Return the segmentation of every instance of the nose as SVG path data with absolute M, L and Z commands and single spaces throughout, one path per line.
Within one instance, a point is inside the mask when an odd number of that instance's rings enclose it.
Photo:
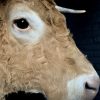
M 95 97 L 98 92 L 100 84 L 100 80 L 98 76 L 99 75 L 90 75 L 92 76 L 88 76 L 86 80 L 85 80 L 83 84 L 84 84 L 84 91 L 87 96 L 91 98 Z
M 83 75 L 82 75 L 78 77 L 77 77 L 74 79 L 69 81 L 67 86 L 68 90 L 68 95 L 69 99 L 67 100 L 93 100 L 96 95 L 97 95 L 99 88 L 100 84 L 100 80 L 98 75 L 96 74 L 98 73 L 93 73 L 95 74 L 91 74 L 85 75 L 87 74 Z M 74 94 L 73 98 L 72 95 L 72 94 Z M 75 92 L 76 91 L 78 92 Z
M 86 90 L 97 91 L 99 87 L 99 82 L 100 82 L 98 77 L 92 76 L 94 77 L 88 77 L 87 81 L 85 83 L 85 88 Z

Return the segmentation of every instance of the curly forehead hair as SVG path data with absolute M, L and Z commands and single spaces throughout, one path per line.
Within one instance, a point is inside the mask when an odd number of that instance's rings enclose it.
M 25 2 L 23 1 L 28 2 L 36 2 L 34 3 L 38 4 L 38 2 L 42 3 L 44 6 L 48 8 L 49 7 L 47 6 L 52 7 L 52 5 L 56 5 L 55 1 L 53 0 L 0 0 L 0 6 L 6 6 L 6 5 L 11 3 L 9 2 L 17 2 L 15 1 L 20 2 Z
M 54 0 L 38 0 L 41 1 L 47 1 L 51 3 L 54 3 Z M 0 3 L 5 3 L 10 0 L 0 0 Z M 26 1 L 35 1 L 33 0 L 23 0 Z

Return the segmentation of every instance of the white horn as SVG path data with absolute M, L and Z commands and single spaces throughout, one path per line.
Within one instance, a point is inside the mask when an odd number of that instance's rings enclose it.
M 85 13 L 87 11 L 85 10 L 78 10 L 67 8 L 62 7 L 58 6 L 55 6 L 56 9 L 61 12 L 66 13 L 77 13 L 75 14 Z

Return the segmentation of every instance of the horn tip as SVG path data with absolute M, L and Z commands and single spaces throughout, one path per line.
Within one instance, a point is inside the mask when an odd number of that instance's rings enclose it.
M 86 13 L 86 10 L 82 10 L 82 13 Z

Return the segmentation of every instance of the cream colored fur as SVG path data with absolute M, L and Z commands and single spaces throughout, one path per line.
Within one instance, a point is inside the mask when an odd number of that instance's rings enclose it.
M 70 34 L 70 32 L 66 26 L 66 24 L 65 17 L 55 8 L 55 4 L 53 0 L 4 0 L 0 5 L 0 16 L 2 21 L 0 23 L 0 100 L 3 100 L 5 95 L 12 92 L 16 92 L 20 90 L 25 91 L 43 91 L 48 98 L 48 100 L 70 100 L 70 97 L 68 97 L 68 93 L 71 91 L 67 91 L 67 86 L 68 82 L 82 75 L 87 75 L 96 74 L 95 70 L 94 69 L 90 63 L 85 57 L 79 50 L 76 46 Z M 32 11 L 36 13 L 41 21 L 45 25 L 42 27 L 46 29 L 37 30 L 36 31 L 37 34 L 41 34 L 40 38 L 36 42 L 34 45 L 34 40 L 31 42 L 24 41 L 15 37 L 13 34 L 13 32 L 8 28 L 12 27 L 12 20 L 10 16 L 11 16 L 12 10 L 13 8 L 13 14 L 15 8 L 15 13 L 16 15 L 16 10 L 19 4 L 26 10 L 28 8 L 29 12 Z M 83 100 L 83 94 L 80 98 L 79 100 Z M 83 92 L 78 93 L 82 94 Z M 37 33 L 38 30 L 39 33 Z M 22 42 L 19 41 L 21 40 Z

